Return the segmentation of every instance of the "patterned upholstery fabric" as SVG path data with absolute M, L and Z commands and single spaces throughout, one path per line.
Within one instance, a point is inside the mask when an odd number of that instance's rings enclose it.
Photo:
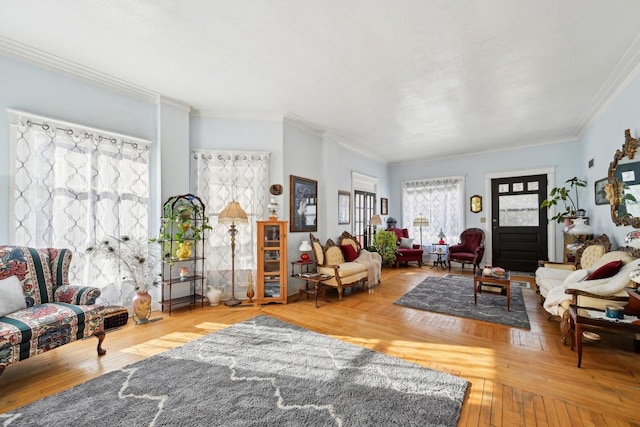
M 15 246 L 0 246 L 0 279 L 15 275 L 21 282 L 28 308 L 0 317 L 0 371 L 6 366 L 82 338 L 96 334 L 104 330 L 103 307 L 94 304 L 100 293 L 99 289 L 90 287 L 70 286 L 68 276 L 72 255 L 71 250 L 48 248 L 43 249 Z

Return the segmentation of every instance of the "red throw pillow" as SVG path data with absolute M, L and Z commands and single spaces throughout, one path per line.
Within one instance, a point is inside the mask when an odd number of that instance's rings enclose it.
M 594 280 L 608 278 L 613 276 L 618 273 L 622 266 L 622 261 L 618 260 L 616 261 L 612 261 L 603 265 L 591 273 L 585 280 Z
M 345 259 L 345 261 L 350 262 L 354 261 L 358 256 L 358 255 L 355 249 L 352 245 L 348 244 L 344 245 L 340 245 L 340 248 Z

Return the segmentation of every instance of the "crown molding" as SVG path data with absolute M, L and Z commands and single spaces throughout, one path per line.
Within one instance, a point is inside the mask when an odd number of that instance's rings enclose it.
M 284 113 L 276 111 L 260 110 L 241 110 L 219 109 L 208 109 L 204 110 L 195 108 L 191 108 L 191 115 L 195 117 L 212 118 L 219 118 L 243 120 L 274 121 L 282 121 L 283 119 Z
M 174 99 L 160 95 L 157 95 L 155 100 L 156 104 L 164 104 L 185 111 L 189 114 L 191 111 L 191 106 L 184 102 Z
M 582 117 L 577 122 L 574 133 L 580 139 L 595 122 L 610 106 L 618 96 L 640 72 L 640 33 L 627 50 L 593 98 Z
M 318 125 L 307 120 L 291 112 L 287 112 L 284 116 L 283 121 L 285 123 L 310 133 L 319 137 L 325 136 L 326 132 L 323 128 Z
M 578 141 L 580 137 L 574 136 L 563 138 L 549 139 L 544 141 L 532 142 L 524 145 L 512 146 L 498 146 L 485 150 L 479 150 L 448 154 L 449 155 L 426 157 L 404 161 L 389 162 L 388 166 L 397 166 L 417 164 L 423 163 L 429 161 L 456 159 L 462 157 L 467 157 L 495 153 L 503 153 L 507 151 L 519 150 L 547 145 L 574 142 Z
M 158 94 L 148 89 L 93 69 L 46 52 L 29 46 L 8 38 L 0 36 L 0 52 L 10 57 L 30 63 L 47 69 L 52 70 L 91 84 L 148 102 L 156 102 Z

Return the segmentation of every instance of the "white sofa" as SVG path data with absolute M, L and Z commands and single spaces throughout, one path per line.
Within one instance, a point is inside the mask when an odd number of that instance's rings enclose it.
M 629 277 L 630 272 L 640 268 L 640 260 L 631 248 L 609 252 L 605 252 L 604 247 L 596 244 L 586 247 L 579 264 L 581 268 L 576 269 L 575 265 L 555 263 L 542 262 L 541 267 L 536 270 L 536 286 L 544 308 L 550 315 L 559 317 L 562 334 L 562 340 L 566 345 L 569 336 L 570 320 L 568 309 L 571 304 L 587 307 L 603 309 L 608 305 L 615 305 L 624 306 L 628 300 L 628 295 L 625 290 L 631 283 Z M 622 261 L 623 266 L 618 273 L 609 278 L 593 280 L 584 280 L 589 273 L 609 262 L 618 260 Z

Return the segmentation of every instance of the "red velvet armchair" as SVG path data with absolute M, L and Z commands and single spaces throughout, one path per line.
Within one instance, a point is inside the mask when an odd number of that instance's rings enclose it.
M 463 269 L 465 264 L 472 264 L 474 275 L 484 255 L 484 242 L 485 236 L 484 231 L 478 228 L 470 228 L 462 232 L 460 238 L 461 244 L 449 246 L 449 272 L 451 269 L 451 261 L 462 263 L 462 267 Z
M 406 241 L 409 239 L 408 228 L 401 229 L 393 227 L 386 229 L 395 233 L 397 237 L 398 245 L 396 252 L 396 269 L 402 263 L 413 261 L 417 261 L 419 267 L 422 267 L 423 251 L 420 245 Z M 404 246 L 411 246 L 409 247 L 402 247 Z M 403 243 L 403 238 L 405 239 Z

